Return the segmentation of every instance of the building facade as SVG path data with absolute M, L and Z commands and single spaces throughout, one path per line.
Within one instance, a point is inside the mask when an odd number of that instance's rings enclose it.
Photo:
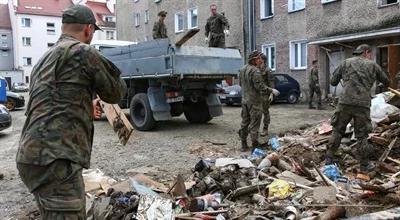
M 388 62 L 388 70 L 394 85 L 394 76 L 399 70 L 398 62 L 400 53 L 399 48 L 400 23 L 399 4 L 398 0 L 306 0 L 254 0 L 254 10 L 255 22 L 253 28 L 255 28 L 255 47 L 263 51 L 268 57 L 269 66 L 277 73 L 287 73 L 299 81 L 301 85 L 304 97 L 308 92 L 307 74 L 313 60 L 319 59 L 320 82 L 324 95 L 340 93 L 340 86 L 336 88 L 329 85 L 329 80 L 335 68 L 342 61 L 352 55 L 352 51 L 361 43 L 367 43 L 372 46 L 375 60 L 381 65 Z M 246 20 L 251 20 L 251 16 L 246 16 Z
M 7 70 L 12 70 L 14 67 L 14 62 L 13 41 L 12 30 L 10 18 L 9 14 L 8 5 L 6 4 L 0 4 L 0 71 Z
M 152 39 L 152 30 L 154 23 L 158 18 L 157 13 L 163 10 L 168 13 L 165 22 L 167 27 L 168 37 L 171 42 L 175 42 L 189 30 L 193 28 L 199 28 L 200 32 L 184 44 L 189 45 L 205 46 L 209 45 L 205 41 L 205 26 L 207 19 L 210 15 L 209 5 L 216 4 L 218 8 L 218 12 L 225 14 L 230 24 L 230 35 L 226 39 L 226 47 L 237 48 L 243 50 L 243 22 L 242 11 L 243 9 L 241 0 L 236 1 L 212 0 L 189 0 L 185 1 L 179 0 L 120 0 L 116 2 L 117 28 L 119 39 L 123 40 L 140 42 Z

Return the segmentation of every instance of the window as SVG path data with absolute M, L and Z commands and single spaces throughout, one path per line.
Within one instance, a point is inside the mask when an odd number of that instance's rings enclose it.
M 147 41 L 148 41 L 149 37 L 148 39 L 148 36 L 145 36 L 144 40 Z
M 137 13 L 135 15 L 135 25 L 136 27 L 140 26 L 140 15 L 141 14 Z
M 106 39 L 109 40 L 114 40 L 114 31 L 106 31 Z
M 288 0 L 288 12 L 292 12 L 301 10 L 305 8 L 305 0 Z
M 7 40 L 7 35 L 6 34 L 2 34 L 1 37 L 2 40 Z
M 1 43 L 1 47 L 7 47 L 8 45 L 6 41 L 2 41 Z
M 21 21 L 22 23 L 22 27 L 31 27 L 31 19 L 29 18 L 22 18 Z
M 149 10 L 145 10 L 145 14 L 144 23 L 147 24 L 148 23 L 150 19 L 149 18 Z
M 47 46 L 50 47 L 54 46 L 54 43 L 47 43 Z
M 296 41 L 290 42 L 290 68 L 293 69 L 300 69 L 298 70 L 306 69 L 307 65 L 307 41 L 303 41 L 305 40 L 301 41 Z
M 339 0 L 321 0 L 322 5 L 323 4 L 337 1 Z
M 138 2 L 140 0 L 134 0 L 134 2 Z
M 26 66 L 31 66 L 32 64 L 32 58 L 30 57 L 23 57 L 23 65 Z
M 275 60 L 276 55 L 275 48 L 275 44 L 267 44 L 262 46 L 262 52 L 266 55 L 267 59 L 267 63 L 268 67 L 275 71 Z
M 25 83 L 29 83 L 29 76 L 25 76 Z
M 395 4 L 399 3 L 399 0 L 379 0 L 378 3 L 379 1 L 379 6 L 385 6 L 393 4 Z
M 29 37 L 22 37 L 23 46 L 31 46 L 31 38 Z
M 178 33 L 183 32 L 184 28 L 184 17 L 183 13 L 179 12 L 181 13 L 176 13 L 175 16 L 175 33 Z
M 5 57 L 9 56 L 8 51 L 1 51 L 1 55 Z
M 188 10 L 188 28 L 191 29 L 196 28 L 198 25 L 197 8 L 193 8 Z
M 272 17 L 274 14 L 274 0 L 260 0 L 260 13 L 261 19 Z
M 55 32 L 55 23 L 47 23 L 47 34 L 49 35 L 53 35 L 57 34 Z
M 105 16 L 104 19 L 104 21 L 109 22 L 114 22 L 114 17 L 112 16 Z

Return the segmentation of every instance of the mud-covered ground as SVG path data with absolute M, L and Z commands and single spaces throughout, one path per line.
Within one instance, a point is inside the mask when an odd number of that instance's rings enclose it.
M 188 174 L 201 155 L 205 157 L 215 157 L 219 155 L 239 155 L 239 142 L 237 131 L 240 125 L 240 107 L 224 107 L 224 115 L 213 119 L 208 125 L 194 125 L 187 122 L 184 117 L 177 118 L 171 121 L 159 123 L 157 129 L 151 132 L 135 132 L 129 143 L 125 146 L 119 145 L 115 134 L 106 120 L 96 121 L 94 143 L 92 154 L 91 168 L 98 168 L 108 175 L 118 180 L 125 179 L 127 170 L 133 170 L 137 172 L 144 172 L 163 182 L 167 182 L 173 179 L 176 173 Z M 20 134 L 25 118 L 23 109 L 12 112 L 13 120 L 13 127 L 0 132 L 0 173 L 4 174 L 4 179 L 0 181 L 0 219 L 14 219 L 23 210 L 29 210 L 35 207 L 34 200 L 22 183 L 16 169 L 15 158 Z M 290 130 L 296 129 L 328 119 L 332 113 L 332 109 L 320 111 L 308 109 L 302 105 L 274 104 L 271 109 L 271 121 L 270 132 L 274 134 L 283 133 Z

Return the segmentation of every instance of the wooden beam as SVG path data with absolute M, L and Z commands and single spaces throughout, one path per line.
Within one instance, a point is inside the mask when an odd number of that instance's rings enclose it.
M 190 30 L 174 44 L 178 47 L 182 46 L 186 41 L 187 41 L 195 35 L 201 30 L 197 28 L 195 28 Z

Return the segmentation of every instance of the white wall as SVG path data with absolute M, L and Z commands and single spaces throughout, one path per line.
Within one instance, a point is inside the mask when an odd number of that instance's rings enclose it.
M 25 79 L 24 79 L 22 71 L 0 71 L 0 76 L 6 78 L 6 77 L 10 77 L 11 79 L 11 85 L 8 85 L 11 87 L 13 83 L 25 83 Z
M 100 27 L 104 31 L 96 31 L 93 37 L 93 40 L 108 40 L 106 35 L 107 31 L 113 31 L 114 33 L 114 40 L 117 40 L 116 28 L 112 28 Z
M 41 57 L 48 49 L 48 43 L 55 43 L 61 35 L 61 17 L 42 16 L 34 15 L 29 15 L 17 14 L 15 18 L 15 29 L 14 39 L 16 60 L 15 67 L 22 67 L 25 76 L 30 76 L 33 67 L 38 61 Z M 51 35 L 47 33 L 47 22 L 55 23 L 55 34 Z M 31 18 L 31 27 L 22 27 L 21 18 Z M 32 66 L 23 66 L 23 57 L 32 57 Z M 31 46 L 23 46 L 22 37 L 31 37 Z

